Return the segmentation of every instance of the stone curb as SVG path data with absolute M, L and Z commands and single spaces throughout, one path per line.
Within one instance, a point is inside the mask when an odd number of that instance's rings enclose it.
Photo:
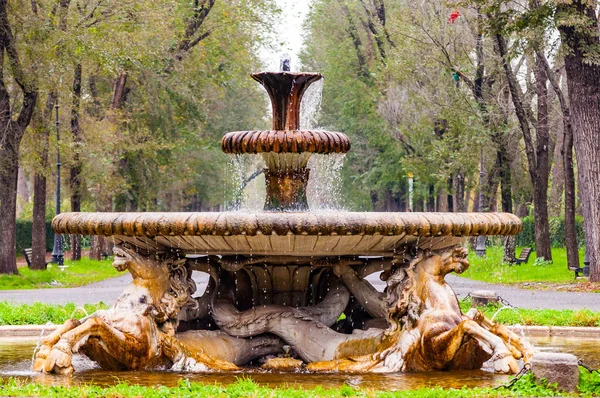
M 600 327 L 572 327 L 550 326 L 529 326 L 524 328 L 520 326 L 509 326 L 509 329 L 519 334 L 524 331 L 526 336 L 539 337 L 554 337 L 558 336 L 565 337 L 581 337 L 600 338 Z M 17 325 L 13 326 L 0 326 L 0 337 L 39 337 L 42 331 L 47 332 L 54 331 L 58 325 Z
M 47 332 L 54 331 L 58 325 L 14 325 L 12 326 L 0 326 L 0 337 L 37 337 L 41 335 L 42 331 Z
M 526 336 L 529 335 L 533 337 L 581 337 L 600 338 L 600 327 L 574 327 L 552 326 L 529 326 L 525 327 L 517 326 L 508 326 L 512 331 L 520 334 L 523 330 Z

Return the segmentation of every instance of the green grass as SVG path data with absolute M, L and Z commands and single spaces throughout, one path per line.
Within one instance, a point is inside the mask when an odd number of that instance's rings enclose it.
M 498 313 L 494 320 L 500 323 L 508 325 L 548 326 L 585 326 L 600 327 L 600 312 L 596 312 L 585 309 L 581 310 L 541 310 L 508 308 L 498 312 L 499 305 L 490 305 L 479 308 L 489 319 Z M 80 318 L 86 315 L 74 304 L 58 305 L 36 302 L 32 304 L 20 304 L 16 305 L 5 301 L 0 301 L 0 325 L 41 325 L 50 322 L 60 325 L 73 316 Z M 107 305 L 101 302 L 97 304 L 87 304 L 83 306 L 88 314 L 100 309 L 107 309 Z M 462 311 L 467 313 L 471 304 L 470 298 L 460 301 Z M 77 308 L 77 312 L 73 314 Z
M 103 261 L 99 261 L 87 259 L 83 259 L 78 261 L 65 261 L 66 268 L 62 270 L 53 264 L 49 266 L 47 270 L 39 271 L 34 271 L 26 267 L 19 268 L 19 275 L 0 275 L 0 290 L 25 289 L 30 289 L 60 287 L 75 287 L 115 277 L 122 274 L 115 270 L 112 266 L 112 261 L 107 260 Z
M 474 251 L 470 251 L 468 259 L 470 263 L 470 268 L 461 275 L 467 278 L 492 283 L 513 284 L 527 282 L 570 283 L 574 283 L 574 272 L 568 270 L 566 256 L 566 249 L 562 248 L 552 248 L 553 263 L 536 261 L 536 253 L 532 251 L 528 263 L 519 265 L 515 265 L 503 264 L 503 246 L 493 246 L 487 248 L 487 253 L 485 258 L 477 256 Z M 582 265 L 583 263 L 583 251 L 580 251 L 580 259 Z M 517 254 L 520 253 L 521 248 L 517 248 Z
M 84 311 L 79 307 L 72 303 L 68 303 L 64 305 L 54 305 L 37 302 L 30 304 L 23 304 L 17 305 L 9 303 L 5 301 L 0 301 L 0 325 L 43 325 L 49 322 L 56 324 L 61 324 L 72 317 L 81 318 L 94 312 L 99 309 L 105 309 L 109 307 L 101 302 L 97 304 L 87 304 L 83 306 Z
M 559 393 L 553 385 L 549 385 L 544 381 L 538 382 L 529 374 L 522 378 L 510 389 L 502 388 L 495 390 L 491 388 L 456 389 L 424 388 L 416 390 L 394 391 L 385 391 L 356 389 L 346 385 L 338 388 L 327 389 L 319 387 L 307 390 L 298 388 L 270 388 L 259 385 L 250 378 L 240 378 L 234 383 L 224 386 L 220 384 L 202 384 L 181 380 L 176 387 L 154 386 L 142 386 L 123 383 L 107 387 L 102 387 L 93 385 L 71 386 L 61 386 L 24 382 L 13 378 L 0 381 L 0 395 L 13 396 L 74 397 L 143 397 L 147 398 L 170 397 L 229 397 L 233 398 L 244 397 L 270 397 L 293 398 L 316 397 L 369 397 L 384 398 L 407 397 L 415 398 L 436 397 L 510 397 L 533 396 L 564 396 L 569 394 Z M 600 376 L 594 375 L 584 375 L 582 370 L 582 376 L 579 387 L 583 396 L 599 395 L 600 391 Z
M 508 307 L 499 311 L 502 305 L 496 304 L 491 304 L 479 308 L 486 317 L 490 318 L 494 317 L 494 321 L 502 324 L 511 325 L 544 326 L 551 326 L 600 327 L 600 312 L 595 312 L 587 309 L 575 310 L 534 309 L 512 308 Z M 471 308 L 471 299 L 465 299 L 460 301 L 461 310 L 465 313 Z

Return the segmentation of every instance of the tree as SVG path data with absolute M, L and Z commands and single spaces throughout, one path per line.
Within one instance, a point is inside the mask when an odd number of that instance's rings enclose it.
M 567 263 L 570 268 L 579 268 L 580 263 L 575 220 L 576 210 L 575 182 L 573 160 L 573 129 L 571 121 L 571 116 L 570 107 L 560 87 L 559 82 L 554 72 L 550 66 L 544 54 L 538 51 L 536 54 L 537 59 L 542 63 L 549 81 L 558 98 L 563 116 L 563 124 L 564 136 L 560 152 L 564 169 L 564 175 L 565 197 L 564 203 L 565 209 L 565 237 L 567 256 Z
M 598 21 L 596 13 L 596 2 L 581 0 L 574 0 L 567 2 L 557 2 L 556 21 L 563 42 L 566 47 L 565 63 L 575 151 L 577 159 L 579 184 L 586 237 L 586 245 L 590 261 L 590 281 L 600 281 L 600 134 L 600 39 Z
M 534 192 L 533 194 L 536 244 L 536 252 L 538 257 L 552 261 L 550 242 L 548 211 L 548 185 L 550 168 L 549 153 L 549 118 L 547 84 L 547 79 L 545 69 L 541 60 L 536 59 L 533 66 L 536 84 L 535 89 L 537 97 L 537 120 L 533 120 L 533 117 L 524 102 L 522 91 L 510 61 L 507 43 L 504 33 L 505 25 L 503 25 L 505 18 L 500 11 L 500 4 L 494 4 L 487 13 L 491 28 L 496 50 L 501 59 L 512 101 L 525 144 L 529 173 Z M 533 139 L 531 125 L 535 125 L 536 139 Z
M 0 230 L 4 236 L 0 242 L 0 273 L 11 274 L 19 273 L 16 266 L 16 198 L 19 156 L 19 147 L 25 131 L 31 120 L 37 101 L 37 87 L 32 73 L 23 67 L 20 61 L 17 44 L 13 35 L 7 9 L 7 0 L 0 0 L 0 132 Z M 19 101 L 19 94 L 17 90 L 9 90 L 9 77 L 13 78 L 23 96 Z M 11 102 L 18 103 L 20 109 L 15 117 Z

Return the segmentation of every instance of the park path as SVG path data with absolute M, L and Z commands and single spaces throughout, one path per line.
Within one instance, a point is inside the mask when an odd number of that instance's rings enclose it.
M 600 311 L 600 293 L 563 292 L 540 290 L 527 290 L 509 286 L 492 284 L 471 280 L 450 274 L 445 278 L 460 298 L 464 297 L 469 293 L 476 290 L 491 290 L 515 307 L 534 309 L 580 309 L 587 308 L 594 311 Z M 7 301 L 15 303 L 30 303 L 38 301 L 54 304 L 64 304 L 68 302 L 73 302 L 78 305 L 102 301 L 111 306 L 127 284 L 131 281 L 131 277 L 128 273 L 119 277 L 74 288 L 62 288 L 0 291 L 0 301 Z M 208 278 L 206 274 L 195 272 L 194 277 L 198 286 L 198 295 L 204 291 Z M 378 290 L 382 291 L 386 284 L 375 275 L 371 275 L 368 279 Z

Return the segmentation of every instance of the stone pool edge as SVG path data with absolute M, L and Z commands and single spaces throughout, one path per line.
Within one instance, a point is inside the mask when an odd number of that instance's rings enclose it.
M 574 327 L 552 326 L 529 326 L 525 329 L 527 335 L 534 337 L 581 337 L 600 338 L 600 327 Z M 13 326 L 0 326 L 0 337 L 39 337 L 43 332 L 47 333 L 55 330 L 58 325 L 15 325 Z M 519 334 L 523 331 L 523 327 L 519 326 L 509 326 L 509 329 Z

